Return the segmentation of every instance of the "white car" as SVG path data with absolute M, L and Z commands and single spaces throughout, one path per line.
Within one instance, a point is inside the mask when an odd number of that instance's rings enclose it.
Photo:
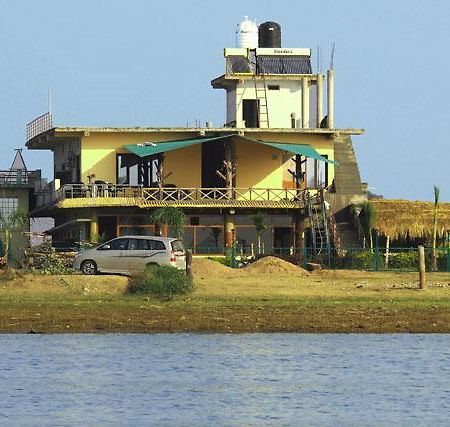
M 112 273 L 129 275 L 143 271 L 148 265 L 167 265 L 172 266 L 181 270 L 185 270 L 186 266 L 186 254 L 182 241 L 178 239 L 174 238 L 151 236 L 123 236 L 111 240 L 102 244 L 95 248 L 86 250 L 76 255 L 73 264 L 74 269 L 82 272 L 87 275 L 93 275 L 99 273 Z

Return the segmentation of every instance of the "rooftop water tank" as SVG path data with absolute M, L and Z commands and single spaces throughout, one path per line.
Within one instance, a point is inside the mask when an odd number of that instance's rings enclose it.
M 281 48 L 281 28 L 279 24 L 275 22 L 268 21 L 260 25 L 258 33 L 259 33 L 259 47 L 264 48 Z
M 236 36 L 236 47 L 241 48 L 247 48 L 254 49 L 258 47 L 258 27 L 255 21 L 249 20 L 247 16 L 245 16 L 243 21 L 237 25 Z

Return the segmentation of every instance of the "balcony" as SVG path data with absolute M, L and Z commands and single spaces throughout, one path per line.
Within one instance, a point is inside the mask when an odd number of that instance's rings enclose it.
M 38 198 L 38 208 L 49 208 L 53 207 L 62 208 L 113 207 L 133 206 L 143 208 L 147 208 L 169 206 L 191 208 L 296 208 L 303 207 L 305 198 L 309 190 L 262 188 L 174 188 L 170 187 L 160 188 L 149 188 L 138 186 L 103 184 L 84 185 L 80 184 L 67 184 L 55 191 L 43 193 Z

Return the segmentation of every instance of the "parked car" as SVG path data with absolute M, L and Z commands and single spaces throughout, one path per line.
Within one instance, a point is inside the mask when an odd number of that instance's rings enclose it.
M 73 268 L 87 275 L 91 275 L 99 273 L 113 273 L 129 275 L 143 271 L 147 265 L 168 265 L 180 269 L 186 269 L 186 254 L 182 241 L 178 239 L 174 238 L 151 236 L 124 236 L 113 239 L 94 248 L 81 252 L 74 257 Z

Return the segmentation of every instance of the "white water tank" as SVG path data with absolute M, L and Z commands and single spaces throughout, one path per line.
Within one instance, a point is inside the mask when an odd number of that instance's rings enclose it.
M 243 21 L 237 25 L 236 36 L 236 47 L 241 48 L 247 48 L 254 49 L 258 47 L 258 27 L 255 21 L 249 20 L 247 16 L 245 16 Z

